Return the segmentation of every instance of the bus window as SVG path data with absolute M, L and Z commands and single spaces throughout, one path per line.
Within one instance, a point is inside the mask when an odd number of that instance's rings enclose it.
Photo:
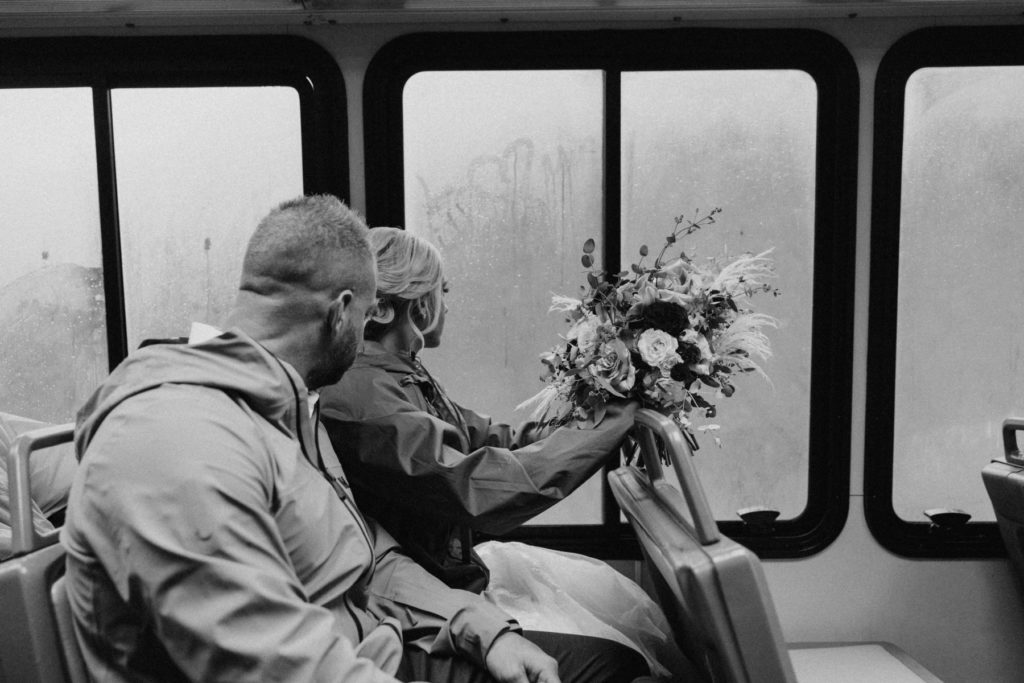
M 97 178 L 91 91 L 87 88 L 0 89 L 0 169 L 0 212 L 4 217 L 4 245 L 0 252 L 0 411 L 51 423 L 71 421 L 80 405 L 107 370 L 104 297 L 97 198 Z
M 1024 369 L 1019 292 L 1024 292 L 1024 271 L 1019 267 L 1024 240 L 1020 219 L 1024 211 L 1024 99 L 1024 66 L 996 67 L 926 68 L 917 71 L 908 81 L 906 91 L 898 292 L 893 504 L 901 519 L 919 521 L 925 508 L 952 507 L 963 509 L 978 521 L 994 521 L 994 514 L 977 472 L 1001 450 L 1001 423 L 1005 417 L 1024 414 L 1024 399 L 1019 380 Z
M 80 266 L 73 278 L 89 290 L 91 350 L 105 347 L 95 368 L 80 375 L 58 362 L 41 362 L 39 349 L 52 343 L 49 335 L 37 342 L 32 363 L 24 365 L 2 347 L 0 392 L 18 395 L 14 400 L 0 393 L 0 412 L 55 399 L 63 408 L 28 415 L 42 419 L 69 419 L 101 377 L 144 339 L 186 335 L 193 319 L 218 324 L 234 296 L 244 241 L 260 217 L 277 202 L 304 193 L 330 193 L 346 199 L 348 182 L 345 95 L 342 77 L 335 60 L 314 42 L 289 36 L 146 37 L 0 40 L 0 88 L 0 124 L 13 133 L 0 142 L 0 172 L 5 177 L 3 207 L 18 223 L 0 259 L 5 297 L 28 271 Z M 78 387 L 70 390 L 48 385 L 46 377 L 24 378 L 22 366 L 38 368 Z M 85 355 L 81 321 L 74 329 L 75 358 Z M 27 304 L 15 303 L 0 306 L 18 312 Z M 9 343 L 19 348 L 26 342 L 11 335 Z M 54 202 L 52 188 L 60 188 L 60 202 Z M 59 231 L 61 244 L 50 244 Z
M 540 354 L 566 330 L 563 315 L 547 313 L 553 292 L 575 295 L 584 279 L 580 258 L 582 243 L 590 237 L 602 242 L 602 112 L 603 74 L 599 71 L 420 72 L 408 80 L 404 94 L 406 227 L 440 246 L 450 287 L 445 337 L 440 347 L 423 355 L 456 400 L 473 401 L 471 407 L 508 422 L 517 404 L 539 390 Z M 597 524 L 601 523 L 600 482 L 596 477 L 575 493 L 532 522 L 545 524 Z
M 697 435 L 701 448 L 694 460 L 717 519 L 731 519 L 739 509 L 760 506 L 779 510 L 781 519 L 794 518 L 805 509 L 807 497 L 809 406 L 806 399 L 810 389 L 814 246 L 815 155 L 817 96 L 815 82 L 806 72 L 793 70 L 738 70 L 730 71 L 672 71 L 623 73 L 622 82 L 622 253 L 625 264 L 636 258 L 641 245 L 662 245 L 676 215 L 723 207 L 717 223 L 681 240 L 688 254 L 696 259 L 773 248 L 781 297 L 765 295 L 752 299 L 754 309 L 777 317 L 780 327 L 769 331 L 774 356 L 764 365 L 771 383 L 753 375 L 736 384 L 736 394 L 716 404 L 719 432 Z
M 706 255 L 775 249 L 782 297 L 764 296 L 754 307 L 781 320 L 780 330 L 771 330 L 776 355 L 767 366 L 774 388 L 753 377 L 719 405 L 722 448 L 707 434 L 696 457 L 723 529 L 766 557 L 795 557 L 817 551 L 833 539 L 845 520 L 848 498 L 853 238 L 857 80 L 850 56 L 829 37 L 811 32 L 675 31 L 407 35 L 388 43 L 370 62 L 365 81 L 367 211 L 372 224 L 407 226 L 435 241 L 445 257 L 453 284 L 444 344 L 426 358 L 456 399 L 512 422 L 511 407 L 541 389 L 539 354 L 554 345 L 567 328 L 560 316 L 546 314 L 552 293 L 575 296 L 586 279 L 579 260 L 584 240 L 596 239 L 599 265 L 614 272 L 632 264 L 642 242 L 659 249 L 678 215 L 723 207 L 719 223 L 683 245 Z M 518 533 L 517 538 L 606 557 L 635 555 L 637 550 L 602 477 Z M 743 507 L 768 507 L 781 513 L 774 526 L 753 528 L 736 516 Z
M 244 248 L 256 222 L 279 202 L 303 193 L 299 96 L 291 87 L 117 88 L 111 94 L 117 181 L 117 196 L 124 268 L 126 318 L 130 348 L 146 339 L 185 335 L 191 321 L 220 322 L 234 301 Z
M 1024 58 L 1020 32 L 985 29 L 918 31 L 895 45 L 880 66 L 876 167 L 889 166 L 876 175 L 873 227 L 868 412 L 865 472 L 868 520 L 876 537 L 893 551 L 910 556 L 945 557 L 989 556 L 1003 552 L 980 472 L 989 460 L 1002 454 L 1001 425 L 1005 418 L 1024 414 L 1024 400 L 1017 380 L 1024 365 L 1020 350 L 1020 293 L 1024 280 L 1018 262 L 1024 243 L 1019 217 L 1024 214 L 1024 94 Z M 934 509 L 960 510 L 970 515 L 969 524 L 936 532 L 924 511 Z M 969 61 L 958 45 L 986 46 L 972 51 Z

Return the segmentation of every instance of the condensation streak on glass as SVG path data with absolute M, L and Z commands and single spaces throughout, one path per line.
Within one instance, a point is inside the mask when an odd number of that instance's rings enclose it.
M 108 369 L 92 102 L 89 88 L 0 89 L 0 182 L 0 214 L 4 218 L 0 266 L 0 412 L 52 423 L 72 421 L 76 411 Z
M 912 75 L 906 85 L 898 289 L 897 357 L 895 384 L 893 509 L 907 521 L 927 522 L 922 510 L 940 507 L 961 508 L 972 515 L 972 521 L 992 521 L 995 517 L 978 473 L 990 459 L 1002 455 L 1001 420 L 1024 415 L 1024 399 L 1020 379 L 1024 370 L 1021 336 L 1024 238 L 1024 67 L 923 68 Z
M 700 447 L 694 459 L 717 519 L 736 520 L 736 510 L 759 505 L 779 510 L 783 519 L 797 516 L 806 506 L 808 481 L 808 450 L 814 245 L 814 214 L 817 88 L 807 72 L 792 70 L 748 70 L 740 71 L 685 71 L 624 73 L 622 79 L 622 267 L 638 261 L 640 245 L 648 245 L 653 260 L 673 228 L 676 215 L 693 219 L 718 206 L 722 209 L 716 223 L 675 244 L 696 260 L 773 249 L 780 297 L 760 293 L 749 302 L 756 311 L 777 317 L 780 328 L 767 330 L 775 354 L 763 365 L 772 383 L 752 374 L 738 380 L 733 397 L 716 399 L 717 417 L 702 422 L 720 425 L 720 431 L 697 434 Z
M 602 124 L 603 73 L 599 71 L 420 72 L 408 80 L 403 94 L 406 227 L 440 247 L 451 287 L 445 337 L 440 348 L 423 353 L 425 363 L 435 372 L 457 402 L 506 422 L 515 422 L 514 406 L 541 390 L 539 354 L 555 345 L 568 326 L 559 314 L 548 314 L 552 293 L 576 296 L 586 276 L 580 261 L 582 243 L 590 236 L 600 243 L 602 235 Z M 566 500 L 535 519 L 534 523 L 567 524 L 601 523 L 600 483 L 594 478 Z
M 299 99 L 296 90 L 286 87 L 222 87 L 218 88 L 122 89 L 111 91 L 129 345 L 133 348 L 145 339 L 186 336 L 193 320 L 219 325 L 234 302 L 245 246 L 258 221 L 275 205 L 303 192 Z

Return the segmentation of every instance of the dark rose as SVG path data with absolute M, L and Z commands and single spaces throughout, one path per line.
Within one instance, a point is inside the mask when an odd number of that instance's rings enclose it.
M 684 381 L 692 378 L 692 373 L 689 372 L 684 363 L 679 363 L 671 368 L 670 375 L 671 379 L 678 381 Z
M 677 352 L 682 359 L 684 363 L 696 363 L 701 360 L 702 356 L 700 348 L 694 344 L 687 343 L 683 342 L 678 345 Z
M 646 328 L 654 328 L 662 330 L 673 336 L 678 336 L 689 327 L 689 323 L 687 310 L 678 304 L 659 300 L 644 306 L 641 312 L 641 327 Z

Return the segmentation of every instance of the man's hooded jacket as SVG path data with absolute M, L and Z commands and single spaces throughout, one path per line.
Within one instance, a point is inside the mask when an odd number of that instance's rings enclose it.
M 68 550 L 66 586 L 88 669 L 100 680 L 273 680 L 392 681 L 405 640 L 436 653 L 460 653 L 481 665 L 493 639 L 516 623 L 474 594 L 447 588 L 400 552 L 392 538 L 358 512 L 343 481 L 336 491 L 321 472 L 330 444 L 318 438 L 303 382 L 295 370 L 236 330 L 196 345 L 154 345 L 134 353 L 112 373 L 79 413 L 75 446 L 81 462 L 72 490 L 62 541 Z

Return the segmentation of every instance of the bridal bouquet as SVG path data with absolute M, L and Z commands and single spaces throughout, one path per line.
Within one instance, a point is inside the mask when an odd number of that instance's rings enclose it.
M 572 420 L 599 422 L 611 397 L 632 398 L 673 418 L 696 449 L 695 432 L 716 431 L 719 426 L 706 422 L 716 416 L 715 401 L 734 394 L 736 377 L 752 372 L 767 377 L 757 362 L 772 355 L 765 328 L 777 326 L 774 317 L 753 312 L 747 305 L 755 293 L 779 294 L 768 282 L 775 274 L 769 250 L 756 254 L 747 253 L 733 258 L 724 255 L 697 262 L 683 251 L 673 252 L 680 239 L 714 223 L 718 208 L 693 220 L 676 216 L 675 227 L 657 257 L 647 264 L 648 246 L 640 247 L 640 259 L 626 271 L 611 274 L 594 268 L 595 241 L 588 240 L 583 244 L 582 264 L 587 270 L 587 285 L 581 287 L 581 299 L 554 295 L 551 310 L 565 313 L 570 327 L 559 345 L 543 355 L 545 389 L 519 407 L 532 411 L 532 419 L 560 425 Z

